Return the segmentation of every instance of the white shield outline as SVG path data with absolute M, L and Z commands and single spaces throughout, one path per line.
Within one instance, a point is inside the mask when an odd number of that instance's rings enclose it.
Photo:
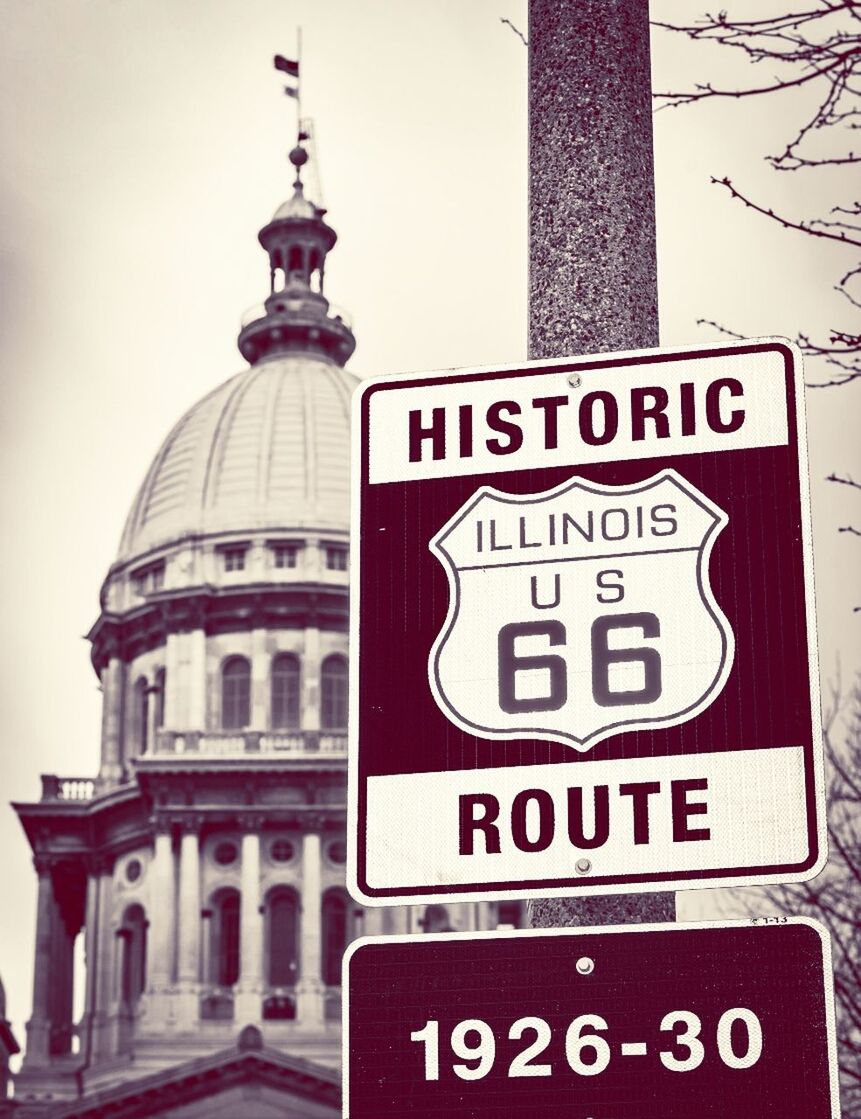
M 674 469 L 666 468 L 645 481 L 628 485 L 601 484 L 576 477 L 548 490 L 530 494 L 513 494 L 483 485 L 465 502 L 429 541 L 428 548 L 444 567 L 449 582 L 449 605 L 446 619 L 431 648 L 428 660 L 428 680 L 435 701 L 447 719 L 463 731 L 493 740 L 536 738 L 564 743 L 584 752 L 604 739 L 623 730 L 653 729 L 673 726 L 690 720 L 707 708 L 723 690 L 734 662 L 735 646 L 733 629 L 713 594 L 708 576 L 709 560 L 715 539 L 730 520 L 726 513 Z M 605 496 L 626 496 L 645 493 L 667 479 L 708 514 L 711 521 L 697 548 L 696 577 L 700 600 L 717 627 L 722 642 L 719 666 L 710 683 L 695 702 L 669 715 L 624 719 L 605 725 L 581 738 L 562 730 L 543 727 L 519 727 L 512 729 L 483 726 L 468 719 L 450 703 L 439 677 L 439 658 L 457 622 L 461 606 L 461 588 L 458 567 L 444 545 L 446 538 L 478 504 L 488 498 L 510 505 L 535 506 L 574 490 Z

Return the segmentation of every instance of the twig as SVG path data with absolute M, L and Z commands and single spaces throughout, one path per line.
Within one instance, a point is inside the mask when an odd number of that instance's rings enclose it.
M 513 32 L 519 37 L 525 46 L 528 46 L 528 41 L 520 30 L 508 19 L 504 17 L 500 17 L 500 22 L 510 27 Z

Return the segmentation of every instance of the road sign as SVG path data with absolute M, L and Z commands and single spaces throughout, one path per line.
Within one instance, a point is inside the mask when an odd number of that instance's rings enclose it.
M 357 896 L 370 905 L 461 897 L 626 892 L 684 886 L 793 880 L 814 875 L 824 862 L 821 760 L 802 387 L 799 353 L 786 341 L 758 341 L 697 350 L 653 351 L 442 374 L 387 377 L 361 385 L 354 407 L 354 552 L 352 640 L 349 881 Z
M 347 952 L 344 967 L 344 1114 L 353 1119 L 456 1116 L 491 1119 L 539 1115 L 544 1119 L 716 1119 L 735 1117 L 829 1119 L 839 1114 L 828 936 L 822 925 L 804 919 L 774 918 L 742 923 L 388 937 L 361 940 Z

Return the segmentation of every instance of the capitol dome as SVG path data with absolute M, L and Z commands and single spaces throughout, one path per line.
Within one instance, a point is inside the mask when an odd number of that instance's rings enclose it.
M 228 380 L 189 409 L 172 429 L 156 455 L 135 498 L 122 535 L 118 557 L 120 564 L 184 537 L 233 532 L 314 528 L 346 531 L 349 526 L 349 399 L 358 380 L 338 365 L 310 353 L 274 354 Z
M 349 317 L 324 296 L 325 261 L 338 236 L 324 219 L 325 210 L 307 199 L 299 174 L 306 153 L 298 146 L 289 155 L 297 171 L 292 194 L 257 236 L 269 260 L 270 291 L 264 302 L 244 314 L 237 342 L 248 367 L 207 394 L 178 420 L 160 447 L 132 503 L 115 560 L 101 589 L 102 615 L 91 633 L 94 663 L 99 671 L 118 632 L 129 650 L 155 648 L 165 636 L 152 620 L 196 601 L 195 609 L 211 614 L 217 597 L 222 616 L 241 589 L 255 587 L 258 598 L 266 585 L 294 602 L 300 588 L 314 582 L 344 592 L 347 586 L 350 507 L 350 398 L 358 380 L 343 368 L 356 347 Z M 137 628 L 133 638 L 118 624 L 121 617 Z M 223 616 L 209 627 L 229 624 Z

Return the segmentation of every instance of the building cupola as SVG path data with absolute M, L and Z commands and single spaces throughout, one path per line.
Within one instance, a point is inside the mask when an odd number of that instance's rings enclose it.
M 271 220 L 259 233 L 259 241 L 269 256 L 270 272 L 270 293 L 263 305 L 254 308 L 244 316 L 237 344 L 242 355 L 252 366 L 273 355 L 291 352 L 308 352 L 324 356 L 342 367 L 355 350 L 355 340 L 347 315 L 329 304 L 324 294 L 326 256 L 336 243 L 337 234 L 323 219 L 326 211 L 306 198 L 301 173 L 310 156 L 300 142 L 288 154 L 296 173 L 291 198 L 280 206 Z

